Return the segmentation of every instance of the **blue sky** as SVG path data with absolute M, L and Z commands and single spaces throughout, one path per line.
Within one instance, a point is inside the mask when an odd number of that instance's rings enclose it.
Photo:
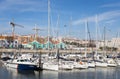
M 95 38 L 95 16 L 98 15 L 98 21 L 99 31 L 99 35 L 102 35 L 103 33 L 103 28 L 106 27 L 107 29 L 107 38 L 109 39 L 116 36 L 117 32 L 120 32 L 120 1 L 118 0 L 50 0 L 51 4 L 51 35 L 56 36 L 57 23 L 58 19 L 58 14 L 59 16 L 59 36 L 67 36 L 69 33 L 70 31 L 70 36 L 73 37 L 81 38 L 85 38 L 85 21 L 87 18 L 89 29 L 90 27 L 91 38 Z M 47 29 L 48 23 L 48 1 L 46 0 L 0 0 L 0 33 L 5 34 L 10 34 L 11 32 L 11 27 L 9 24 L 10 20 L 11 22 L 13 17 L 14 18 L 14 22 L 16 23 L 24 26 L 24 28 L 16 27 L 15 29 L 15 33 L 23 35 L 32 34 L 35 32 L 32 30 L 35 26 L 36 23 L 37 25 L 37 27 L 41 29 Z M 47 31 L 41 31 L 40 30 L 39 35 L 46 36 L 47 36 Z M 66 27 L 63 26 L 66 25 Z M 70 24 L 71 21 L 71 26 Z

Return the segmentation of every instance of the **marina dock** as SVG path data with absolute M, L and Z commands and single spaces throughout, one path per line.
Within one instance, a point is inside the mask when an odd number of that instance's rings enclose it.
M 40 50 L 30 49 L 6 49 L 2 48 L 1 50 L 0 48 L 0 53 L 7 52 L 15 52 L 28 53 L 49 53 L 47 52 L 53 53 L 57 52 L 57 49 L 53 49 L 49 51 L 50 50 L 38 49 Z M 85 51 L 75 50 L 70 49 L 68 50 L 59 50 L 59 53 L 85 53 Z M 99 53 L 103 53 L 105 51 L 98 51 Z M 87 53 L 92 53 L 92 51 L 87 51 Z M 111 51 L 107 51 L 107 53 L 111 53 Z
M 15 52 L 28 53 L 41 53 L 39 52 L 44 53 L 48 53 L 48 50 L 38 49 L 40 50 L 30 49 L 0 49 L 0 53 L 5 52 Z M 82 51 L 78 50 L 59 50 L 60 53 L 80 53 Z M 55 52 L 57 51 L 57 49 L 53 49 L 49 51 L 52 52 L 50 53 Z

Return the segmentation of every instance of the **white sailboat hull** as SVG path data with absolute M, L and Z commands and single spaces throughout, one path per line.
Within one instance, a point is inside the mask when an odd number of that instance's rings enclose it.
M 47 70 L 51 70 L 55 71 L 59 70 L 59 68 L 57 64 L 55 64 L 43 63 L 43 69 Z
M 79 69 L 84 69 L 88 68 L 88 67 L 87 63 L 83 63 L 82 61 L 82 63 L 76 62 L 74 64 L 74 68 Z
M 88 63 L 88 67 L 90 68 L 94 68 L 95 67 L 95 63 Z
M 109 67 L 116 67 L 118 65 L 116 64 L 108 64 Z
M 97 67 L 107 67 L 108 66 L 107 63 L 102 63 L 96 62 L 95 65 Z
M 74 68 L 72 67 L 74 66 L 70 65 L 65 64 L 67 65 L 62 64 L 60 66 L 59 64 L 59 69 L 62 70 L 72 70 Z

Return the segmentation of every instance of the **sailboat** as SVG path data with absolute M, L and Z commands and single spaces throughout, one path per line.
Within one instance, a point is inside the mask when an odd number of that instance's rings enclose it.
M 113 56 L 109 58 L 108 56 L 107 61 L 109 67 L 117 67 L 115 66 L 120 65 L 120 61 L 118 59 L 115 55 L 117 53 L 113 53 Z M 116 38 L 118 38 L 119 33 L 118 35 L 117 33 Z M 116 40 L 113 45 L 114 48 L 115 44 Z M 113 51 L 111 47 L 111 49 L 111 54 Z
M 86 19 L 85 23 L 85 27 L 86 37 L 86 42 L 88 38 L 87 34 L 89 34 L 90 42 L 91 42 L 90 32 L 88 26 L 88 21 Z M 95 62 L 90 60 L 87 60 L 87 63 L 88 67 L 94 68 L 95 66 Z M 86 54 L 87 56 L 87 45 L 86 43 L 85 50 L 86 48 L 85 53 L 85 57 L 87 58 Z
M 107 63 L 109 67 L 116 67 L 117 65 L 116 61 L 112 58 L 107 58 Z
M 58 71 L 59 69 L 58 63 L 54 60 L 52 59 L 53 60 L 44 61 L 43 65 L 43 69 L 48 70 Z
M 50 70 L 55 70 L 55 71 L 59 70 L 58 64 L 59 63 L 55 61 L 57 60 L 51 59 L 50 60 L 48 56 L 47 60 L 44 60 L 43 63 L 43 69 Z M 49 51 L 49 38 L 50 34 L 49 36 L 50 32 L 50 0 L 48 0 L 48 51 Z M 49 52 L 48 52 L 48 53 L 49 53 Z
M 105 57 L 105 56 L 100 57 L 100 55 L 98 55 L 97 46 L 98 48 L 98 16 L 96 14 L 96 51 L 94 57 L 97 58 L 93 61 L 95 61 L 95 66 L 98 67 L 107 67 L 107 65 L 108 67 L 107 62 L 104 61 Z M 103 59 L 100 59 L 101 58 Z

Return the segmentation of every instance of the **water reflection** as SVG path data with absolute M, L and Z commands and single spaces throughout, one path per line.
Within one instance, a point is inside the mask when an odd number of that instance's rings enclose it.
M 111 68 L 107 67 L 109 68 L 97 68 L 82 70 L 75 70 L 77 71 L 73 70 L 75 71 L 64 72 L 64 71 L 59 73 L 59 79 L 64 79 L 68 77 L 70 78 L 68 79 L 114 79 L 119 79 L 120 78 L 120 75 L 119 76 L 119 78 L 118 77 L 118 75 L 120 72 L 117 71 L 117 68 Z
M 0 66 L 0 79 L 120 79 L 120 67 L 114 68 L 115 67 L 101 68 L 95 68 L 85 69 L 79 70 L 79 69 L 67 71 L 49 71 L 45 70 L 41 71 L 32 71 L 26 70 L 28 71 L 24 70 L 26 71 L 22 70 L 24 71 L 19 71 L 16 69 L 11 68 L 7 68 L 3 66 Z
M 60 72 L 56 71 L 52 71 L 45 70 L 41 71 L 37 72 L 39 71 L 35 71 L 36 77 L 36 79 L 58 79 L 58 73 Z
M 95 72 L 95 79 L 101 79 L 102 76 L 102 79 L 117 79 L 116 76 L 117 76 L 116 69 L 117 68 L 113 68 L 110 67 L 106 68 L 97 68 Z M 116 74 L 116 75 L 115 76 L 115 74 Z
M 36 79 L 35 72 L 32 70 L 19 70 L 11 68 L 6 68 L 8 72 L 7 75 L 9 76 L 8 79 Z

